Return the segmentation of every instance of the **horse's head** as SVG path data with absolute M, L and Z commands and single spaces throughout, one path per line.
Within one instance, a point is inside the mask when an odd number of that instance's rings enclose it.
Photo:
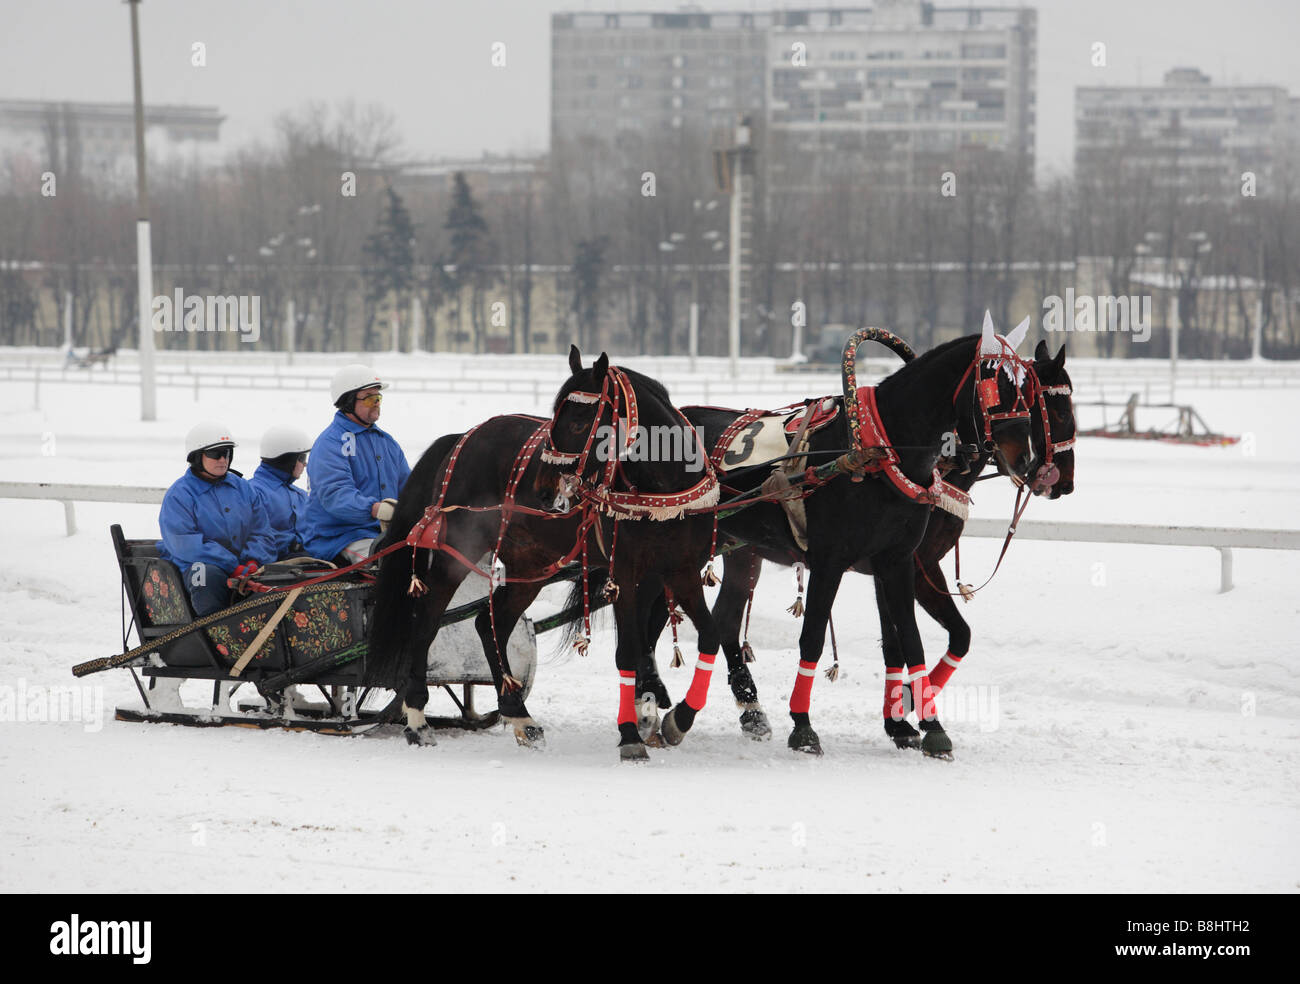
M 617 387 L 617 378 L 609 372 L 609 357 L 604 353 L 588 368 L 584 368 L 578 348 L 572 345 L 569 356 L 570 375 L 557 394 L 548 433 L 542 447 L 541 458 L 545 465 L 538 473 L 535 483 L 538 492 L 557 494 L 572 491 L 572 483 L 580 478 L 590 478 L 599 470 L 606 456 L 596 453 L 596 441 L 609 437 L 601 433 L 602 423 L 610 425 L 617 395 L 611 391 Z
M 1035 351 L 1034 367 L 1038 377 L 1043 409 L 1046 413 L 1048 438 L 1044 440 L 1044 428 L 1040 422 L 1033 430 L 1036 462 L 1032 487 L 1035 494 L 1048 494 L 1051 499 L 1070 494 L 1074 487 L 1074 449 L 1076 427 L 1072 397 L 1072 382 L 1065 368 L 1065 348 L 1064 343 L 1055 357 L 1051 357 L 1045 341 L 1040 341 Z
M 1010 476 L 1017 485 L 1029 482 L 1035 462 L 1031 435 L 1031 414 L 1037 383 L 1033 367 L 1016 355 L 1015 349 L 1023 340 L 1030 324 L 1027 318 L 1005 337 L 996 334 L 990 315 L 986 312 L 983 329 L 972 368 L 969 373 L 973 386 L 970 417 L 959 413 L 958 433 L 964 441 L 971 437 L 987 452 L 992 454 L 1000 473 Z M 961 386 L 954 398 L 960 410 Z

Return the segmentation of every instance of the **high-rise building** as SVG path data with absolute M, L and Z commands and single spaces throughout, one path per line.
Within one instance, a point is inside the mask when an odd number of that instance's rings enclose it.
M 893 186 L 919 180 L 938 184 L 940 173 L 970 153 L 993 149 L 1022 158 L 1032 174 L 1035 137 L 1036 13 L 1033 9 L 981 7 L 940 8 L 917 0 L 880 0 L 871 10 L 818 10 L 785 12 L 768 34 L 767 171 L 771 191 L 812 191 L 841 176 Z
M 1075 99 L 1076 137 L 1075 170 L 1080 183 L 1112 183 L 1140 174 L 1157 186 L 1183 188 L 1192 193 L 1220 196 L 1240 194 L 1245 174 L 1253 175 L 1258 195 L 1268 194 L 1279 166 L 1297 158 L 1300 132 L 1300 102 L 1280 87 L 1267 85 L 1213 85 L 1209 76 L 1194 68 L 1177 68 L 1167 72 L 1161 86 L 1079 87 Z
M 721 12 L 556 14 L 552 21 L 552 146 L 584 136 L 626 144 L 690 127 L 727 133 L 741 114 L 750 116 L 756 126 L 761 166 L 773 190 L 799 190 L 818 185 L 837 170 L 871 174 L 891 182 L 910 177 L 935 160 L 952 164 L 959 153 L 992 148 L 1024 156 L 1032 168 L 1035 128 L 1036 10 L 1020 7 L 938 7 L 920 0 L 880 0 L 871 8 Z
M 724 128 L 733 124 L 738 113 L 761 113 L 766 92 L 766 30 L 773 22 L 773 14 L 680 12 L 676 13 L 561 13 L 552 16 L 552 146 L 586 137 L 627 145 L 687 128 Z

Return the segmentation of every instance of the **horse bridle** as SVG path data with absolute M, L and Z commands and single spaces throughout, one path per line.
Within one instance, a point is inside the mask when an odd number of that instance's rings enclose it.
M 607 405 L 612 413 L 611 452 L 615 451 L 620 419 L 626 421 L 624 451 L 634 443 L 639 424 L 639 415 L 635 392 L 625 372 L 616 366 L 609 366 L 600 392 L 573 390 L 567 394 L 556 409 L 547 427 L 541 447 L 540 458 L 547 464 L 562 466 L 576 464 L 574 473 L 579 479 L 583 475 Z M 597 408 L 582 449 L 578 452 L 566 452 L 555 447 L 553 432 L 566 403 L 585 405 L 597 404 Z M 620 455 L 611 453 L 606 463 L 604 481 L 608 484 L 613 481 Z M 620 399 L 623 408 L 620 416 Z
M 1033 365 L 1020 358 L 1010 347 L 1005 338 L 997 336 L 1001 351 L 994 356 L 977 349 L 976 356 L 956 386 L 953 396 L 954 407 L 968 378 L 975 372 L 975 383 L 972 394 L 973 414 L 977 413 L 983 425 L 983 447 L 985 451 L 994 451 L 996 446 L 992 434 L 995 425 L 1004 421 L 1029 420 L 1032 413 L 1031 406 L 1036 402 L 1042 405 L 1042 388 Z M 998 411 L 1002 404 L 999 377 L 1003 372 L 1007 375 L 1016 391 L 1015 399 L 1009 409 Z M 986 366 L 992 369 L 992 374 L 987 376 L 981 374 Z M 1046 415 L 1045 406 L 1042 411 Z

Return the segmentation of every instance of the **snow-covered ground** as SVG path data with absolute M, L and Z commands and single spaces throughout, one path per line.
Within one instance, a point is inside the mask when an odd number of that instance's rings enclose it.
M 0 889 L 12 891 L 629 890 L 654 877 L 687 891 L 1294 891 L 1300 888 L 1300 732 L 1299 559 L 1293 551 L 1237 551 L 1234 592 L 1218 594 L 1219 560 L 1213 549 L 1017 542 L 993 585 L 966 609 L 976 641 L 939 705 L 957 757 L 945 764 L 893 749 L 880 728 L 882 672 L 871 583 L 846 577 L 836 609 L 842 676 L 814 684 L 813 717 L 827 755 L 816 761 L 785 750 L 799 623 L 784 612 L 794 595 L 790 572 L 768 567 L 758 590 L 750 635 L 760 658 L 751 668 L 777 735 L 765 744 L 742 738 L 723 678 L 686 742 L 637 769 L 617 762 L 612 626 L 604 620 L 586 660 L 540 640 L 541 664 L 529 705 L 549 737 L 542 753 L 517 748 L 508 732 L 442 733 L 437 748 L 410 748 L 393 732 L 348 739 L 304 734 L 121 724 L 111 709 L 140 701 L 125 670 L 74 680 L 71 665 L 118 651 L 120 605 L 108 524 L 120 521 L 129 537 L 156 535 L 156 506 L 78 504 L 79 533 L 66 538 L 58 503 L 0 499 L 5 548 L 0 568 Z M 1297 528 L 1300 394 L 1282 389 L 1179 391 L 1216 430 L 1251 435 L 1245 446 L 1213 449 L 1082 439 L 1075 495 L 1057 502 L 1035 501 L 1027 519 Z M 321 429 L 331 413 L 327 396 L 248 389 L 160 389 L 158 422 L 139 423 L 138 394 L 126 386 L 44 383 L 34 410 L 31 384 L 0 382 L 0 472 L 5 480 L 166 486 L 184 470 L 181 437 L 196 418 L 224 418 L 241 443 L 234 466 L 252 472 L 259 433 L 273 421 Z M 382 422 L 415 458 L 432 438 L 502 411 L 546 408 L 472 396 L 416 395 L 388 392 Z M 1013 495 L 998 482 L 979 486 L 974 516 L 1006 517 Z M 51 687 L 78 692 L 79 712 L 33 722 Z M 990 570 L 998 543 L 968 538 L 961 553 L 968 576 Z M 944 652 L 945 635 L 920 614 L 931 663 Z M 690 669 L 664 671 L 674 699 L 684 694 Z M 538 367 L 552 386 L 561 372 L 554 359 Z

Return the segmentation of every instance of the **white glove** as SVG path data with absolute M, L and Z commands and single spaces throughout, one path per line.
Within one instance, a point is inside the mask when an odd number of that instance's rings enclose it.
M 393 517 L 397 500 L 387 498 L 376 503 L 374 510 L 375 518 L 379 520 L 381 533 L 386 532 L 389 524 Z

